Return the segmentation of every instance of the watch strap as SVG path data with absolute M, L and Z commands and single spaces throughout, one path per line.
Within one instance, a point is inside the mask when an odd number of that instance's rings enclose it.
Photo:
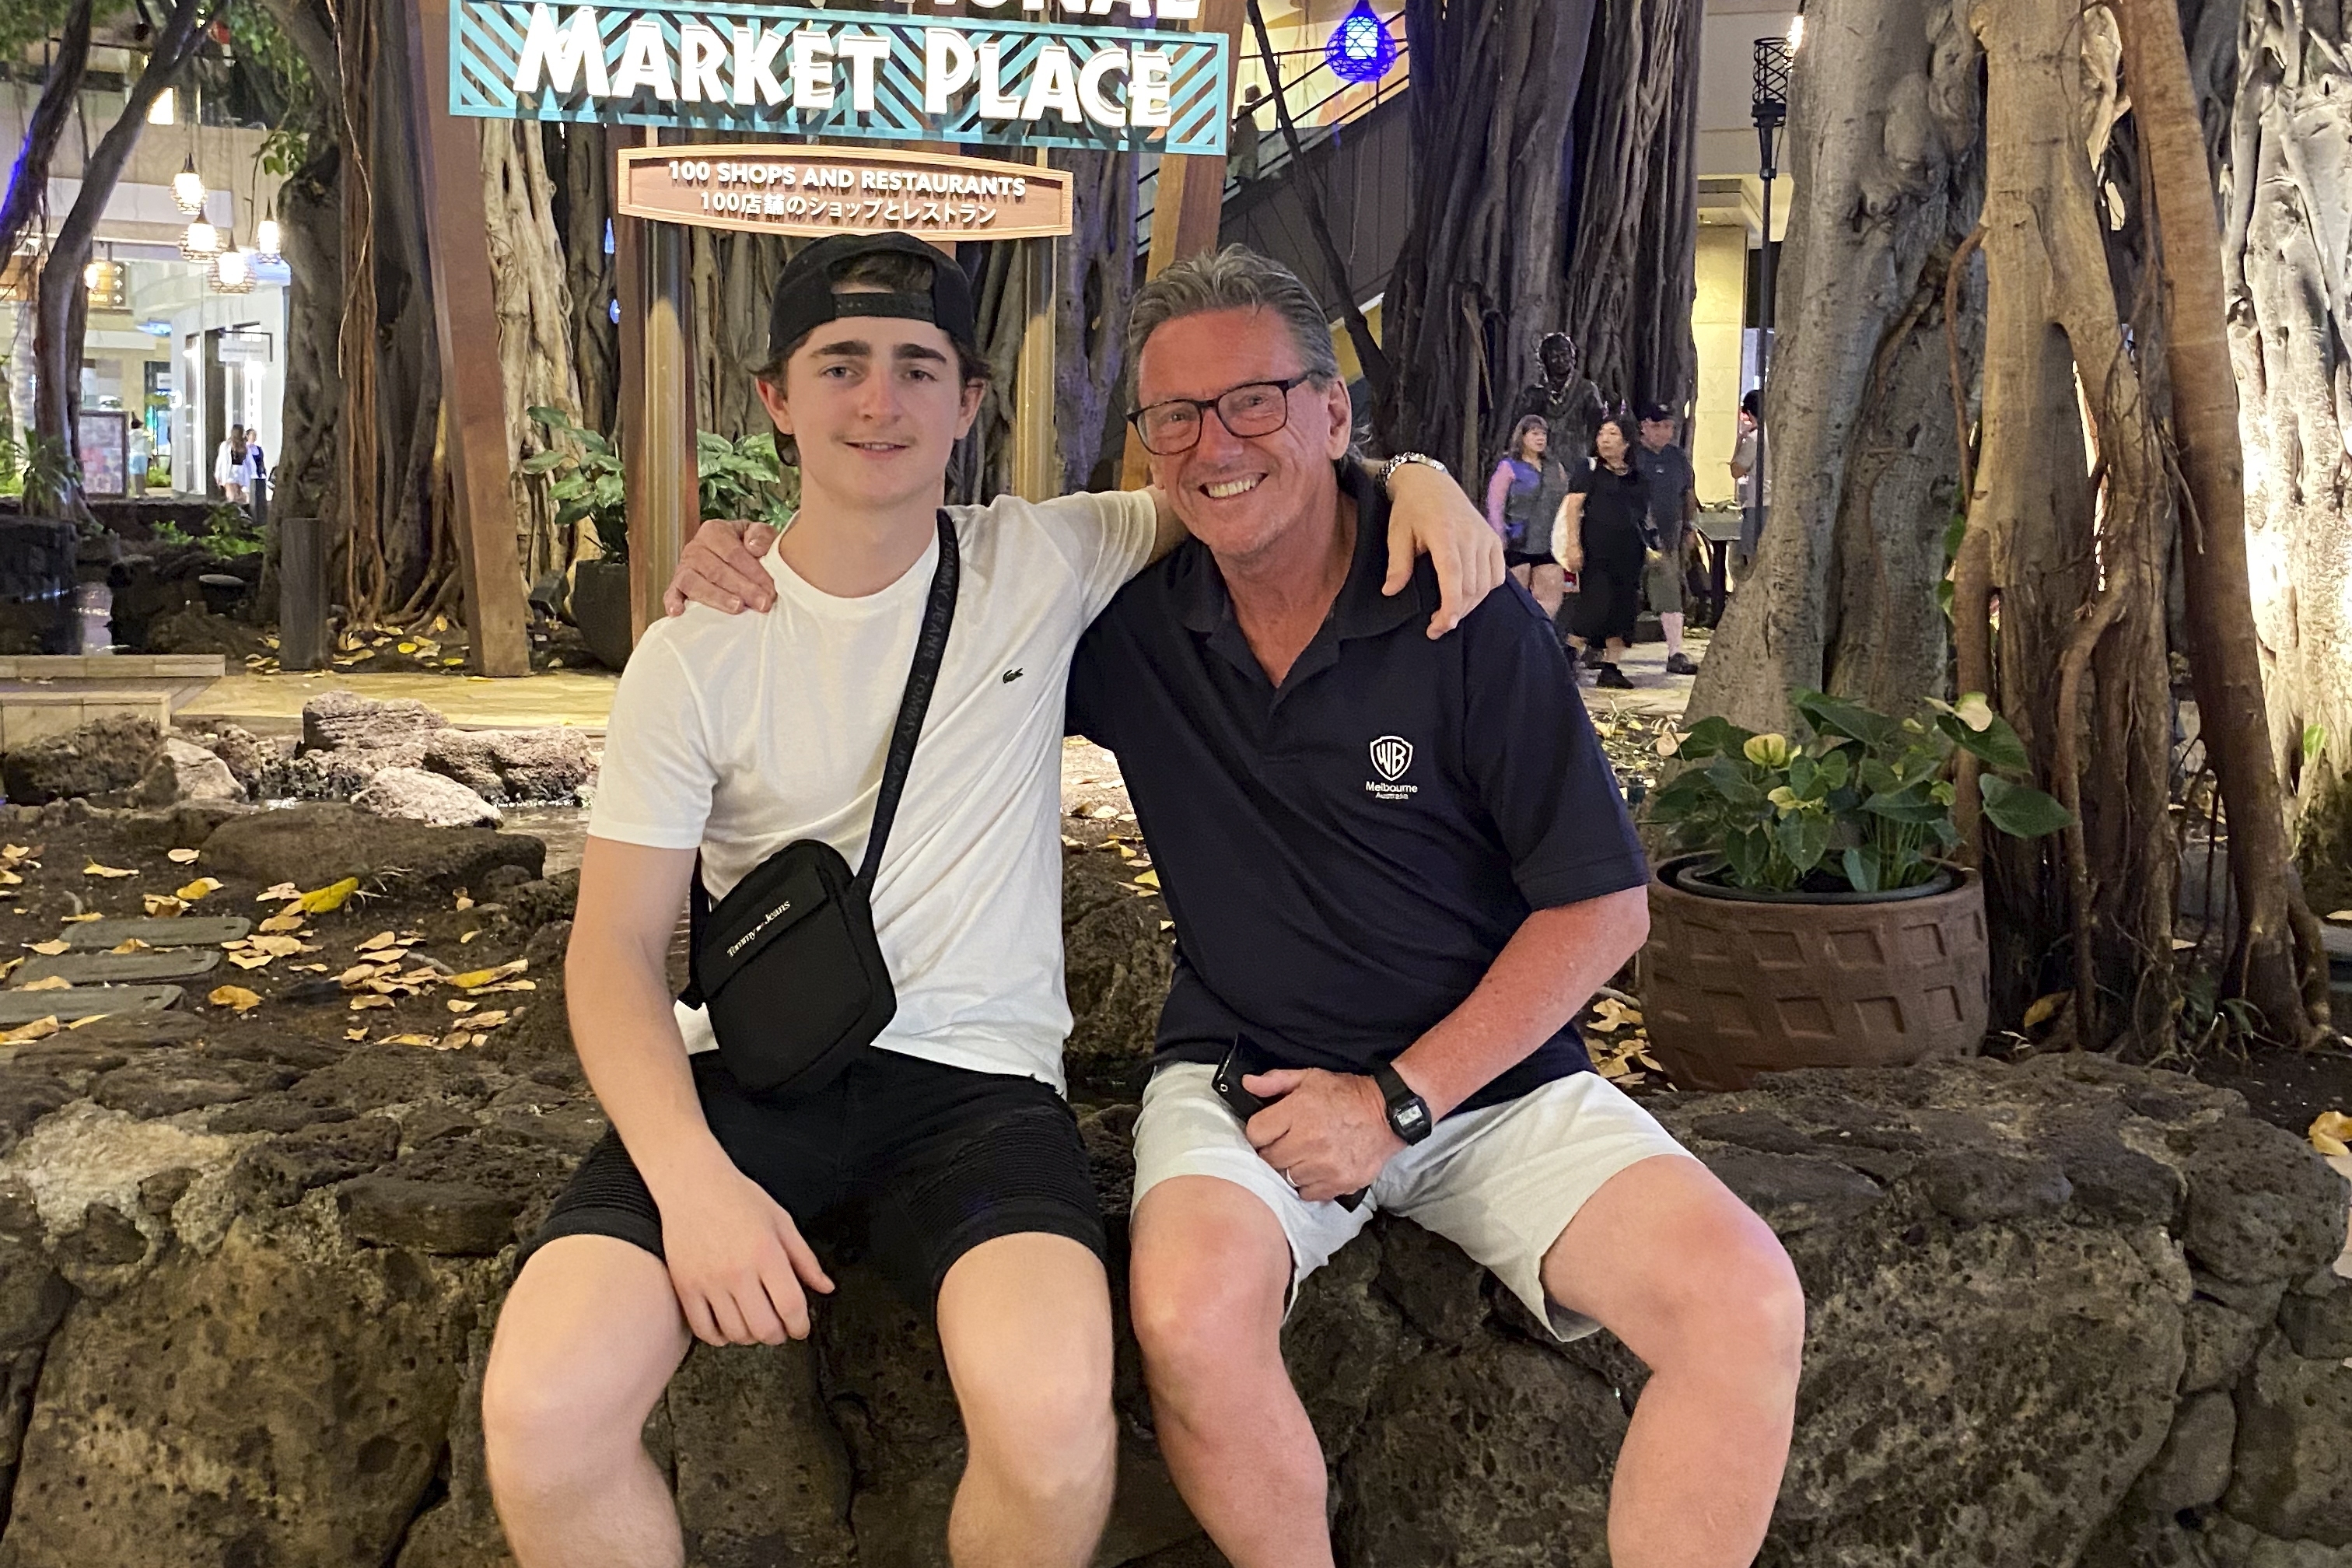
M 1408 451 L 1396 454 L 1385 461 L 1380 470 L 1379 478 L 1381 492 L 1386 495 L 1395 473 L 1400 468 L 1409 465 L 1424 466 L 1450 478 L 1450 470 L 1439 460 L 1425 454 Z
M 1418 1143 L 1433 1131 L 1433 1121 L 1427 1105 L 1397 1071 L 1391 1062 L 1376 1063 L 1370 1074 L 1383 1096 L 1388 1121 L 1392 1131 L 1408 1144 Z

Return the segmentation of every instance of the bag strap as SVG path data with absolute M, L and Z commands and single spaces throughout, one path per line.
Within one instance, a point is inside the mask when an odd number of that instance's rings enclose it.
M 938 512 L 939 556 L 922 626 L 890 744 L 866 852 L 856 879 L 862 890 L 870 889 L 877 874 L 942 660 L 953 616 L 960 579 L 960 556 L 952 522 L 943 508 Z
M 960 585 L 960 553 L 951 519 L 942 508 L 937 515 L 940 552 L 913 659 L 894 727 L 865 856 L 854 881 L 861 892 L 870 891 L 895 816 L 944 655 Z M 698 976 L 698 958 L 711 904 L 702 878 L 702 858 L 698 850 L 689 885 L 689 981 L 678 998 L 691 1007 L 705 1004 Z

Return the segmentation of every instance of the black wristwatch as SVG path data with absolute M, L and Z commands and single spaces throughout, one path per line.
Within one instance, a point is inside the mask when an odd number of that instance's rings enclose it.
M 1370 1075 L 1385 1099 L 1387 1121 L 1392 1131 L 1408 1145 L 1418 1144 L 1433 1131 L 1433 1120 L 1424 1100 L 1412 1090 L 1391 1063 L 1376 1064 Z

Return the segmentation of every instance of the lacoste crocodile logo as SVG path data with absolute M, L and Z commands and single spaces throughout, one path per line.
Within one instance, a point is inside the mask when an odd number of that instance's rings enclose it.
M 1000 679 L 1003 683 L 1009 684 L 1022 678 L 1024 673 L 1024 669 L 1016 667 L 1004 671 Z

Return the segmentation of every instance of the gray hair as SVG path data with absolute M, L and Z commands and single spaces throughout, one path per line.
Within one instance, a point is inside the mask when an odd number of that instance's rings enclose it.
M 1262 310 L 1271 312 L 1288 329 L 1307 374 L 1319 386 L 1339 380 L 1339 368 L 1330 336 L 1328 316 L 1313 290 L 1281 263 L 1235 244 L 1216 252 L 1175 262 L 1139 289 L 1131 306 L 1126 335 L 1131 385 L 1139 374 L 1142 349 L 1150 335 L 1166 323 L 1195 314 L 1233 310 Z

